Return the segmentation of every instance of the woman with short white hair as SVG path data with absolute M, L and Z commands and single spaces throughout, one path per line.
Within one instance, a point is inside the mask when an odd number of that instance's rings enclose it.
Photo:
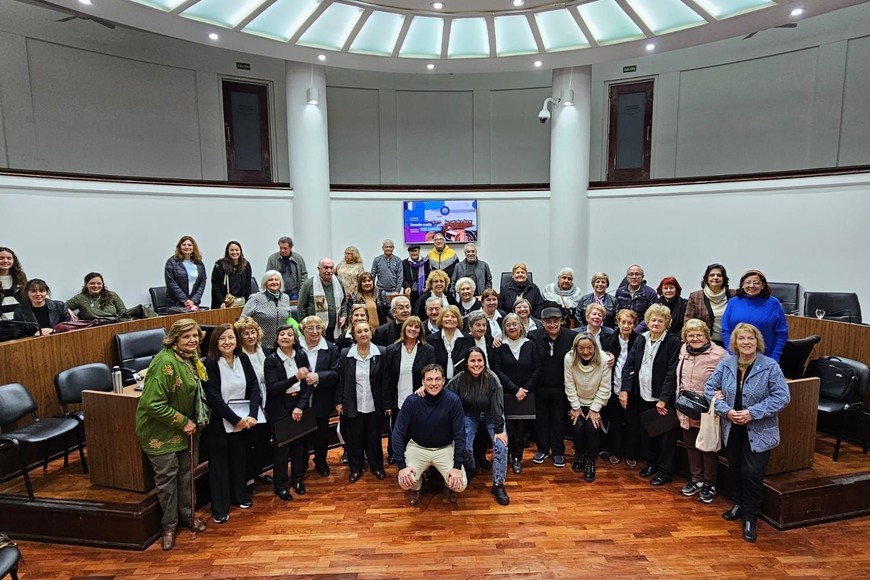
M 278 328 L 286 323 L 291 316 L 291 308 L 289 299 L 283 291 L 284 285 L 282 275 L 276 270 L 267 270 L 262 277 L 260 286 L 261 292 L 250 296 L 242 312 L 241 317 L 250 316 L 261 328 L 263 332 L 262 342 L 269 345 L 275 344 Z
M 563 314 L 562 318 L 563 324 L 566 328 L 572 328 L 577 325 L 574 316 L 577 305 L 582 297 L 581 291 L 574 283 L 574 270 L 569 267 L 564 267 L 558 273 L 556 282 L 548 284 L 542 289 L 543 300 L 554 303 L 559 307 Z

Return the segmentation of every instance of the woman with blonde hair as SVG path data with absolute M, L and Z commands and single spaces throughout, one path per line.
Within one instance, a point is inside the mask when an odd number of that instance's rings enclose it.
M 441 310 L 438 319 L 438 325 L 440 330 L 430 335 L 427 342 L 435 349 L 436 362 L 445 370 L 445 378 L 450 379 L 464 369 L 469 348 L 474 344 L 471 338 L 460 331 L 461 317 L 458 307 L 451 305 Z
M 418 301 L 413 314 L 417 316 L 422 320 L 427 318 L 426 309 L 426 303 L 430 298 L 435 297 L 441 300 L 442 310 L 448 306 L 457 304 L 455 297 L 448 290 L 450 286 L 450 277 L 442 270 L 432 270 L 427 279 L 424 289 L 425 291 Z
M 166 304 L 168 308 L 181 308 L 187 310 L 197 310 L 199 306 L 206 287 L 207 275 L 200 251 L 196 242 L 191 236 L 186 235 L 181 237 L 176 245 L 174 254 L 167 260 L 164 271 L 164 276 L 166 288 Z
M 361 256 L 357 247 L 353 246 L 345 247 L 343 260 L 335 267 L 335 275 L 338 277 L 344 288 L 349 290 L 358 288 L 360 276 L 365 270 Z
M 596 476 L 596 463 L 601 446 L 602 410 L 606 405 L 611 395 L 611 374 L 607 366 L 608 358 L 595 339 L 589 332 L 580 332 L 574 339 L 571 350 L 565 355 L 564 362 L 565 393 L 571 407 L 569 414 L 572 422 L 575 457 L 572 470 L 577 473 L 584 472 L 584 481 L 593 482 Z
M 514 306 L 518 299 L 525 298 L 531 304 L 531 316 L 539 318 L 544 307 L 544 301 L 540 289 L 528 279 L 528 269 L 525 263 L 519 262 L 512 267 L 512 278 L 507 283 L 503 284 L 499 291 L 499 308 L 506 312 L 510 312 L 514 311 Z

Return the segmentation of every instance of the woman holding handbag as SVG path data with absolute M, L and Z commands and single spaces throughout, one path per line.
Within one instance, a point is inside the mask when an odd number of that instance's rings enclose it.
M 682 333 L 683 344 L 681 348 L 677 368 L 677 391 L 689 391 L 703 396 L 705 384 L 714 371 L 719 362 L 728 356 L 727 350 L 712 342 L 709 328 L 706 323 L 698 319 L 688 319 L 683 326 Z M 680 422 L 682 437 L 686 447 L 691 475 L 690 481 L 682 488 L 681 493 L 688 497 L 699 494 L 699 501 L 710 504 L 716 496 L 716 485 L 718 474 L 718 452 L 702 452 L 695 447 L 701 421 L 692 418 L 678 410 L 677 415 Z
M 211 309 L 243 306 L 246 302 L 251 293 L 252 268 L 249 262 L 245 259 L 240 243 L 236 241 L 230 241 L 225 248 L 225 255 L 215 263 L 211 276 L 212 290 Z
M 705 397 L 715 405 L 716 414 L 725 419 L 722 423 L 722 441 L 727 450 L 730 470 L 733 479 L 732 508 L 721 515 L 729 522 L 743 517 L 743 540 L 752 543 L 756 542 L 757 532 L 756 522 L 761 510 L 764 476 L 766 472 L 771 450 L 779 444 L 778 414 L 790 403 L 790 393 L 783 374 L 777 362 L 764 354 L 765 346 L 761 331 L 749 323 L 736 324 L 730 335 L 730 348 L 734 355 L 720 362 L 705 385 Z

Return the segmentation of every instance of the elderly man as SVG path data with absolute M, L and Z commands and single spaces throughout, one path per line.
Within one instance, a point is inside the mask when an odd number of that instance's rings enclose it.
M 375 345 L 386 347 L 394 343 L 399 339 L 402 325 L 406 319 L 410 316 L 411 310 L 410 301 L 404 296 L 397 296 L 392 299 L 391 306 L 392 321 L 380 326 L 375 330 L 372 341 Z
M 453 272 L 458 262 L 458 258 L 454 250 L 447 246 L 445 238 L 442 233 L 436 233 L 433 237 L 433 241 L 434 247 L 427 255 L 431 269 L 444 271 L 448 276 L 448 278 L 452 277 Z
M 284 284 L 284 291 L 292 301 L 297 300 L 301 286 L 308 278 L 307 268 L 303 257 L 299 254 L 293 252 L 293 239 L 287 236 L 278 239 L 279 251 L 269 256 L 267 260 L 266 271 L 275 270 L 281 273 Z
M 401 488 L 409 491 L 409 502 L 412 507 L 419 504 L 423 475 L 430 466 L 434 466 L 441 474 L 445 483 L 445 494 L 451 503 L 456 503 L 455 493 L 464 491 L 467 485 L 467 478 L 462 464 L 465 452 L 465 416 L 461 401 L 456 394 L 444 390 L 445 380 L 443 368 L 436 364 L 429 364 L 423 370 L 423 387 L 425 393 L 423 397 L 408 396 L 399 412 L 393 432 L 394 455 L 399 468 L 398 481 Z
M 617 306 L 617 311 L 621 309 L 630 309 L 637 313 L 638 320 L 643 320 L 646 311 L 650 305 L 656 302 L 657 294 L 655 290 L 646 284 L 644 277 L 644 271 L 639 265 L 633 264 L 627 269 L 626 276 L 627 284 L 618 288 L 615 294 Z
M 467 243 L 464 248 L 465 260 L 457 263 L 451 277 L 451 281 L 454 291 L 457 291 L 456 287 L 456 282 L 463 277 L 471 278 L 475 283 L 477 296 L 486 288 L 492 288 L 492 277 L 489 265 L 484 261 L 478 259 L 477 254 L 477 249 L 475 243 Z
M 323 321 L 325 328 L 323 335 L 329 342 L 334 342 L 345 323 L 346 317 L 341 310 L 345 294 L 340 281 L 334 274 L 334 262 L 329 258 L 322 258 L 317 265 L 318 275 L 309 279 L 303 284 L 299 293 L 299 300 L 298 311 L 299 319 L 303 319 L 308 316 L 316 316 Z
M 420 245 L 411 245 L 407 247 L 409 257 L 402 261 L 403 267 L 403 282 L 404 294 L 411 302 L 412 309 L 416 307 L 417 302 L 422 294 L 425 292 L 425 283 L 431 270 L 427 256 L 420 257 Z
M 423 330 L 426 337 L 440 330 L 437 321 L 440 315 L 442 307 L 441 299 L 435 296 L 433 296 L 426 300 L 425 309 L 427 320 L 425 321 Z
M 388 302 L 396 296 L 403 293 L 403 269 L 402 260 L 393 254 L 395 246 L 391 239 L 385 239 L 382 245 L 383 254 L 376 257 L 373 261 L 371 269 L 371 273 L 375 281 L 376 287 L 384 293 Z

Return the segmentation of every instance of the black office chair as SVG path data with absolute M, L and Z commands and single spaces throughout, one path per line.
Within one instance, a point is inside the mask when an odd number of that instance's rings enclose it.
M 115 334 L 115 340 L 121 367 L 137 371 L 147 368 L 153 358 L 163 347 L 162 342 L 166 335 L 165 329 L 160 328 Z M 124 385 L 130 385 L 135 383 L 131 372 L 124 371 Z
M 23 447 L 30 445 L 45 444 L 53 439 L 62 438 L 64 442 L 64 448 L 68 448 L 66 440 L 69 433 L 75 433 L 78 445 L 78 450 L 84 474 L 88 472 L 83 447 L 83 442 L 79 428 L 79 421 L 68 417 L 57 417 L 38 419 L 36 412 L 36 404 L 27 389 L 22 384 L 9 384 L 0 386 L 0 429 L 5 430 L 0 436 L 0 446 L 11 445 L 16 448 L 29 499 L 34 500 L 33 488 L 28 473 L 28 468 Z M 29 413 L 34 421 L 21 428 L 5 431 L 6 427 L 26 417 Z M 43 468 L 48 469 L 48 454 L 46 449 Z
M 862 318 L 859 300 L 856 293 L 824 292 L 804 292 L 804 316 L 811 317 L 816 316 L 816 310 L 822 308 L 825 312 L 824 319 L 860 324 L 862 323 Z
M 199 346 L 201 356 L 207 356 L 208 352 L 208 347 L 211 336 L 213 332 L 217 325 L 200 325 L 200 329 L 203 331 L 204 335 L 201 342 Z
M 113 390 L 111 370 L 108 366 L 102 363 L 91 363 L 64 370 L 57 374 L 54 379 L 56 394 L 65 416 L 84 421 L 84 410 L 70 411 L 68 407 L 72 404 L 82 404 L 82 390 L 91 390 L 109 392 Z
M 258 283 L 255 277 L 254 278 L 252 275 L 250 284 L 251 294 L 255 294 L 259 292 L 260 292 L 259 284 Z
M 499 289 L 500 289 L 508 282 L 512 280 L 512 272 L 501 272 L 500 284 Z M 533 273 L 530 271 L 527 272 L 528 276 L 528 283 L 534 283 L 533 278 Z
M 856 411 L 861 417 L 861 439 L 864 453 L 868 453 L 867 434 L 867 422 L 863 403 L 870 386 L 870 367 L 861 362 L 842 357 L 824 357 L 811 361 L 807 367 L 806 377 L 820 377 L 820 395 L 817 412 L 839 416 L 836 432 L 836 440 L 832 461 L 838 461 L 840 447 L 848 416 Z
M 151 300 L 153 310 L 159 314 L 164 315 L 168 313 L 168 309 L 166 300 L 167 290 L 166 286 L 160 286 L 158 287 L 153 287 L 149 288 L 149 293 Z
M 786 314 L 799 314 L 800 310 L 800 285 L 797 283 L 789 283 L 769 282 L 768 285 L 772 295 L 780 301 Z
M 812 335 L 804 338 L 787 340 L 782 352 L 780 362 L 780 366 L 784 374 L 787 379 L 799 379 L 804 377 L 806 363 L 816 345 L 821 341 L 821 337 L 817 335 Z
M 18 570 L 20 558 L 20 553 L 18 547 L 14 545 L 11 545 L 0 548 L 0 579 L 6 578 L 8 574 L 11 578 L 11 580 L 18 580 Z

